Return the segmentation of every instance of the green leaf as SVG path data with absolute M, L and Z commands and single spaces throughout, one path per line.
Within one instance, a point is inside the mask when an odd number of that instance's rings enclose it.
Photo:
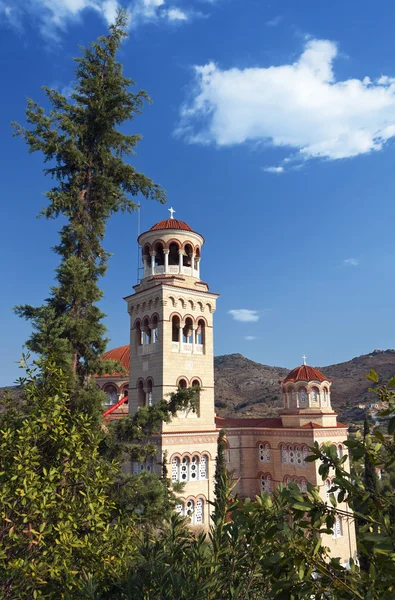
M 378 383 L 379 379 L 379 377 L 377 373 L 374 369 L 371 369 L 369 373 L 366 376 L 367 379 L 376 383 Z

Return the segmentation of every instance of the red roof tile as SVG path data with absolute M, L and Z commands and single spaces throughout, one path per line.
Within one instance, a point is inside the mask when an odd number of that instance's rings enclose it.
M 320 429 L 324 428 L 324 427 L 316 423 L 313 423 L 311 420 L 310 422 L 305 424 L 301 426 L 301 428 L 306 429 Z
M 101 377 L 128 376 L 130 371 L 130 345 L 125 345 L 120 347 L 115 348 L 108 351 L 102 355 L 102 359 L 107 360 L 113 360 L 121 362 L 122 365 L 126 372 L 121 374 L 119 373 L 115 373 L 103 375 L 99 376 Z
M 177 219 L 167 219 L 159 222 L 152 226 L 150 230 L 152 231 L 161 230 L 171 229 L 187 231 L 193 231 L 191 227 L 186 223 Z
M 281 383 L 293 382 L 302 381 L 319 381 L 321 382 L 326 381 L 330 381 L 327 377 L 322 374 L 318 369 L 311 367 L 307 365 L 301 365 L 290 372 L 287 376 Z

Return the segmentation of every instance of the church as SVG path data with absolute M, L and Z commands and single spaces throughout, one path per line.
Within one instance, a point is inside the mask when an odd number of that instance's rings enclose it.
M 296 482 L 303 493 L 308 482 L 319 487 L 323 499 L 328 500 L 331 476 L 324 482 L 318 472 L 319 463 L 305 461 L 312 443 L 330 442 L 335 445 L 339 456 L 345 451 L 341 442 L 347 438 L 347 425 L 338 422 L 331 405 L 331 381 L 317 369 L 304 364 L 295 368 L 280 382 L 284 406 L 277 418 L 223 418 L 216 416 L 214 404 L 214 379 L 213 320 L 218 297 L 201 278 L 201 255 L 204 238 L 186 223 L 175 218 L 170 208 L 170 218 L 160 221 L 137 238 L 142 251 L 142 278 L 134 287 L 134 293 L 125 298 L 130 319 L 130 344 L 107 351 L 103 358 L 120 361 L 127 374 L 116 373 L 110 376 L 96 377 L 97 384 L 107 393 L 107 405 L 103 414 L 107 420 L 120 419 L 128 413 L 133 414 L 141 407 L 154 404 L 180 387 L 199 386 L 198 411 L 184 411 L 167 423 L 163 423 L 161 431 L 153 440 L 157 447 L 158 464 L 166 452 L 171 481 L 185 483 L 176 510 L 182 516 L 189 517 L 192 525 L 208 527 L 213 495 L 218 430 L 226 429 L 227 446 L 226 457 L 228 467 L 238 481 L 235 491 L 243 498 L 253 498 L 262 492 L 272 492 L 280 485 Z M 338 515 L 332 536 L 325 535 L 324 544 L 344 563 L 356 555 L 355 525 L 352 519 Z M 159 472 L 160 468 L 152 458 L 144 464 L 134 463 L 132 469 L 135 474 L 145 469 Z

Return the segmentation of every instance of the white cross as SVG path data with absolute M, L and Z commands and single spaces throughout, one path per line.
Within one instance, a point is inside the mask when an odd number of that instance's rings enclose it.
M 303 364 L 306 365 L 307 365 L 306 360 L 307 358 L 304 354 L 302 358 L 303 358 Z
M 172 207 L 168 209 L 170 213 L 170 219 L 173 219 L 173 214 L 176 212 Z

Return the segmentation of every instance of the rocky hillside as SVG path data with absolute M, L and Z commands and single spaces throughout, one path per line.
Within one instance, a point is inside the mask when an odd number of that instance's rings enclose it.
M 217 413 L 223 416 L 241 415 L 246 416 L 268 416 L 277 413 L 282 403 L 279 381 L 285 377 L 289 370 L 281 367 L 272 367 L 251 361 L 240 354 L 233 354 L 215 357 L 215 401 Z M 339 413 L 340 418 L 348 422 L 359 421 L 363 416 L 363 411 L 358 410 L 358 403 L 375 402 L 375 395 L 368 391 L 369 383 L 365 376 L 373 367 L 385 380 L 395 373 L 395 350 L 375 351 L 370 354 L 360 356 L 346 362 L 333 365 L 318 367 L 328 378 L 333 379 L 332 390 L 332 404 Z

